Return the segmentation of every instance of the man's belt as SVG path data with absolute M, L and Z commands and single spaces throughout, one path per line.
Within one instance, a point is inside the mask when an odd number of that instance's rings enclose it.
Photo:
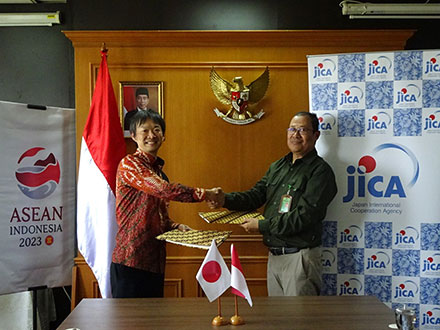
M 300 249 L 295 247 L 269 247 L 269 251 L 271 254 L 276 256 L 281 255 L 296 253 L 299 251 L 300 251 Z

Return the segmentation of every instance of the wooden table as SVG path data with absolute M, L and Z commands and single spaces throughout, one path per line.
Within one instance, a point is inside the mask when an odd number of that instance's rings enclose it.
M 388 325 L 394 322 L 394 314 L 390 309 L 376 298 L 371 296 L 325 296 L 320 297 L 255 297 L 252 309 L 243 298 L 238 298 L 239 304 L 239 313 L 247 324 L 238 326 L 240 330 L 262 329 L 267 330 L 273 329 L 280 330 L 286 329 L 329 330 L 337 329 L 348 330 L 369 330 L 388 329 Z M 237 329 L 237 326 L 229 325 L 218 327 L 211 326 L 211 321 L 217 314 L 217 302 L 210 303 L 206 298 L 167 298 L 155 299 L 83 299 L 61 325 L 58 329 L 63 330 L 70 328 L 77 328 L 81 330 L 95 330 L 99 329 L 108 330 L 163 329 L 222 329 Z M 234 313 L 234 300 L 231 296 L 221 299 L 222 309 L 222 315 L 229 320 Z

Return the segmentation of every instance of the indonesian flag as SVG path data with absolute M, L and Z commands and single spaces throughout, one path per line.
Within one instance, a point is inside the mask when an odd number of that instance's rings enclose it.
M 216 299 L 220 296 L 230 287 L 231 277 L 230 273 L 224 260 L 218 250 L 214 238 L 205 258 L 196 276 L 197 281 L 198 281 L 210 302 Z
M 118 109 L 111 80 L 108 69 L 106 51 L 101 51 L 101 63 L 89 113 L 83 132 L 81 145 L 77 192 L 77 238 L 79 250 L 92 270 L 98 282 L 102 297 L 111 298 L 110 276 L 109 272 L 112 254 L 115 243 L 115 237 L 117 228 L 115 216 L 115 198 L 116 172 L 119 161 L 126 155 L 125 143 L 118 113 Z
M 237 253 L 236 254 L 235 248 L 233 244 L 231 244 L 231 292 L 234 294 L 246 299 L 251 307 L 253 305 L 252 301 L 247 285 Z

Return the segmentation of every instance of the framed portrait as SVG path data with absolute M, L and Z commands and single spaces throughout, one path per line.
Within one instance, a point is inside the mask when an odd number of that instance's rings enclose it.
M 164 116 L 163 107 L 163 82 L 120 82 L 120 114 L 121 122 L 124 132 L 124 137 L 130 137 L 129 127 L 130 125 L 130 120 L 137 111 L 149 109 L 156 111 L 163 117 Z

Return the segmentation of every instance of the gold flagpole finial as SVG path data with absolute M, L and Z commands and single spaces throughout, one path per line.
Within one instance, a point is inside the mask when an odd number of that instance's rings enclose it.
M 104 41 L 101 46 L 101 51 L 106 53 L 108 50 Z

